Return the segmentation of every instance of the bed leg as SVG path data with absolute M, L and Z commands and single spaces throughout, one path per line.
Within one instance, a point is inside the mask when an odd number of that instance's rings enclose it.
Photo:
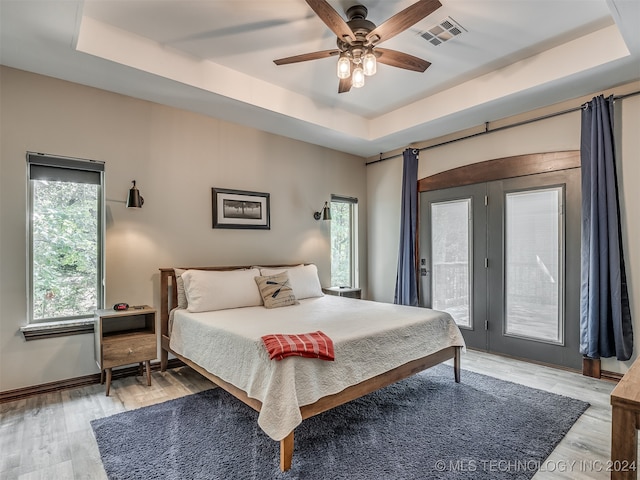
M 161 354 L 160 358 L 161 362 L 160 361 L 161 366 L 160 370 L 163 372 L 166 371 L 167 366 L 168 362 L 168 351 L 164 349 L 161 349 Z
M 454 358 L 454 374 L 455 382 L 460 384 L 461 364 L 460 360 L 461 354 L 461 347 L 455 347 Z
M 282 472 L 289 470 L 291 467 L 293 454 L 294 442 L 294 432 L 292 431 L 289 435 L 280 441 L 280 468 Z

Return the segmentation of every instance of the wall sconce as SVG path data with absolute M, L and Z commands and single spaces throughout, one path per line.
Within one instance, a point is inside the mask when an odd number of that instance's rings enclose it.
M 330 207 L 329 209 L 328 202 L 325 202 L 323 207 L 321 211 L 314 212 L 314 219 L 319 221 L 322 217 L 322 220 L 331 220 Z
M 143 204 L 144 204 L 144 200 L 136 186 L 136 180 L 132 180 L 133 185 L 130 189 L 127 199 L 126 206 L 128 208 L 142 208 Z

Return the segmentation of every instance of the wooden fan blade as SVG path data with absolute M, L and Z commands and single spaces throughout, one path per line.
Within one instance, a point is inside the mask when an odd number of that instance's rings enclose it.
M 326 0 L 306 0 L 307 4 L 311 7 L 318 17 L 335 33 L 337 37 L 348 43 L 351 43 L 356 40 L 355 35 L 347 23 Z
M 384 64 L 417 72 L 424 72 L 431 64 L 430 62 L 408 54 L 401 52 L 384 48 L 376 47 L 375 52 L 380 55 L 377 57 L 377 61 Z
M 370 32 L 366 37 L 366 40 L 374 44 L 388 40 L 412 26 L 442 6 L 439 0 L 420 0 L 409 7 L 390 18 Z
M 348 78 L 344 79 L 340 79 L 339 82 L 338 93 L 345 93 L 350 91 L 352 84 L 352 80 L 350 75 Z
M 298 55 L 274 60 L 275 65 L 281 65 L 301 62 L 326 58 L 337 55 L 341 52 L 335 48 L 331 50 L 327 50 Z

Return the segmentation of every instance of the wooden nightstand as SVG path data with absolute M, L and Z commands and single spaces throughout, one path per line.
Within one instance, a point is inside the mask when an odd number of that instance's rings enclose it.
M 341 287 L 327 287 L 321 289 L 326 294 L 345 297 L 359 299 L 361 299 L 361 288 Z
M 141 368 L 144 361 L 146 365 L 147 385 L 151 385 L 150 360 L 157 358 L 156 310 L 149 306 L 145 305 L 138 307 L 132 307 L 123 311 L 117 311 L 110 309 L 97 310 L 94 315 L 95 355 L 96 361 L 101 373 L 101 383 L 104 383 L 104 373 L 106 369 L 106 395 L 109 395 L 113 367 L 139 363 Z

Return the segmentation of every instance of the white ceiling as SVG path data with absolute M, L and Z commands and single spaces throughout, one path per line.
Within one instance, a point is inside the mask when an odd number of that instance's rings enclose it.
M 640 79 L 640 0 L 442 0 L 442 8 L 382 45 L 428 60 L 433 65 L 421 74 L 381 64 L 363 88 L 337 94 L 336 57 L 276 67 L 273 59 L 335 48 L 335 36 L 303 0 L 0 0 L 0 62 L 5 65 L 201 113 L 366 157 L 476 125 Z M 411 0 L 329 0 L 334 9 L 343 16 L 349 6 L 361 2 L 370 10 L 367 18 L 377 25 L 415 2 Z M 449 16 L 466 31 L 442 45 L 433 46 L 419 35 Z

